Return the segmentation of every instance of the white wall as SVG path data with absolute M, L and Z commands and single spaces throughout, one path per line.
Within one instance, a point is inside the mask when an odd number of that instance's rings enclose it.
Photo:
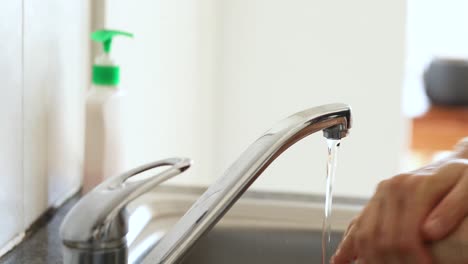
M 7 1 L 2 4 L 0 20 L 0 32 L 7 40 L 5 46 L 0 52 L 0 69 L 2 73 L 2 89 L 0 122 L 2 122 L 2 140 L 0 187 L 0 254 L 5 243 L 25 230 L 48 208 L 56 205 L 78 190 L 81 181 L 83 152 L 83 109 L 84 95 L 89 82 L 88 66 L 89 48 L 87 38 L 89 30 L 88 1 L 35 0 Z
M 2 246 L 20 232 L 23 226 L 23 188 L 22 165 L 22 56 L 21 51 L 22 43 L 22 3 L 19 1 L 7 1 L 2 4 L 0 11 L 0 34 L 9 40 L 4 42 L 0 51 L 0 90 L 2 94 L 0 97 L 0 121 L 2 124 L 2 129 L 0 129 L 0 144 L 1 148 L 0 157 L 0 250 Z
M 401 89 L 404 49 L 405 1 L 376 1 L 368 0 L 346 1 L 321 1 L 299 0 L 288 1 L 244 0 L 225 1 L 220 6 L 219 64 L 218 87 L 223 90 L 217 101 L 217 147 L 217 172 L 221 171 L 263 132 L 280 119 L 305 108 L 332 102 L 345 102 L 353 107 L 354 121 L 350 136 L 343 141 L 339 159 L 336 192 L 342 195 L 369 196 L 378 181 L 397 172 L 405 140 L 405 122 L 401 115 Z M 316 135 L 295 146 L 278 159 L 255 186 L 262 189 L 289 190 L 304 192 L 324 193 L 326 145 L 322 135 Z
M 136 34 L 134 41 L 116 40 L 115 55 L 125 67 L 122 84 L 129 92 L 127 112 L 128 126 L 126 141 L 129 157 L 128 166 L 173 155 L 185 155 L 193 158 L 198 163 L 188 176 L 183 176 L 187 183 L 208 183 L 218 176 L 248 145 L 280 119 L 302 109 L 331 102 L 348 102 L 354 109 L 355 121 L 352 133 L 343 143 L 338 171 L 337 192 L 342 195 L 369 196 L 378 181 L 397 172 L 405 140 L 405 122 L 401 115 L 401 89 L 404 47 L 405 1 L 381 1 L 361 0 L 349 2 L 297 0 L 288 1 L 244 0 L 209 1 L 169 0 L 134 2 L 115 0 L 105 2 L 104 15 L 106 27 L 129 30 Z M 320 134 L 297 145 L 278 159 L 255 186 L 274 190 L 308 192 L 324 192 L 326 145 Z
M 212 176 L 214 140 L 214 99 L 213 68 L 214 52 L 214 0 L 162 0 L 156 1 L 152 0 L 133 2 L 122 0 L 104 1 L 104 9 L 101 14 L 105 18 L 95 24 L 96 29 L 102 25 L 109 28 L 115 28 L 129 31 L 135 34 L 135 39 L 115 39 L 113 46 L 113 55 L 121 66 L 121 88 L 127 90 L 126 106 L 124 119 L 127 125 L 124 132 L 127 157 L 126 167 L 130 168 L 151 161 L 174 156 L 185 156 L 193 158 L 196 162 L 192 169 L 182 176 L 182 183 L 201 184 L 209 182 Z M 102 2 L 93 4 L 102 6 Z
M 87 65 L 89 51 L 87 37 L 89 31 L 88 26 L 88 11 L 86 2 L 81 1 L 67 2 L 56 0 L 45 1 L 29 0 L 24 0 L 24 131 L 24 149 L 25 209 L 25 222 L 26 226 L 36 219 L 47 207 L 59 202 L 79 187 L 81 181 L 83 154 L 83 111 L 84 95 L 89 82 Z

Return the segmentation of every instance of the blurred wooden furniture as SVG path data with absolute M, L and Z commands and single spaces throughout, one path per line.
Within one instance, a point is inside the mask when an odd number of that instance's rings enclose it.
M 411 151 L 421 157 L 421 163 L 428 163 L 438 152 L 451 150 L 453 147 L 460 139 L 468 136 L 468 107 L 457 107 L 431 106 L 429 110 L 423 115 L 412 120 L 412 130 Z

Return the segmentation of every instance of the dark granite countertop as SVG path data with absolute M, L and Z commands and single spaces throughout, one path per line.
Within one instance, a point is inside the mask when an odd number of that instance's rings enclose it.
M 62 263 L 61 241 L 59 235 L 59 229 L 62 221 L 67 213 L 78 200 L 80 196 L 76 195 L 70 199 L 58 209 L 48 213 L 37 223 L 33 225 L 32 230 L 28 232 L 24 241 L 7 254 L 0 258 L 0 264 L 41 264 L 45 263 L 49 264 Z

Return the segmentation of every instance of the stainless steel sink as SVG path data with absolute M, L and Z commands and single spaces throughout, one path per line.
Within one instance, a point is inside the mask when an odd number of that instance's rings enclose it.
M 321 263 L 321 232 L 323 212 L 323 199 L 319 196 L 277 193 L 253 192 L 247 192 L 209 233 L 199 240 L 184 258 L 181 263 L 188 264 L 202 263 L 206 264 L 215 263 L 229 264 L 234 263 L 292 263 Z M 189 188 L 161 186 L 150 193 L 140 198 L 131 205 L 130 228 L 132 232 L 127 235 L 130 246 L 130 252 L 129 261 L 133 263 L 141 262 L 135 256 L 147 255 L 140 252 L 151 250 L 161 238 L 189 208 L 203 192 L 203 188 Z M 334 234 L 332 238 L 333 249 L 340 240 L 342 233 L 351 219 L 355 216 L 364 201 L 337 198 L 334 209 L 333 224 Z
M 248 264 L 252 263 L 294 263 L 298 264 L 307 263 L 320 263 L 321 255 L 321 233 L 317 231 L 305 228 L 294 230 L 289 230 L 285 227 L 256 228 L 242 227 L 224 227 L 221 223 L 198 242 L 187 256 L 182 262 L 187 264 L 206 263 L 218 263 L 231 264 L 244 263 Z M 335 248 L 338 240 L 341 236 L 338 232 L 334 237 L 333 244 L 333 248 Z

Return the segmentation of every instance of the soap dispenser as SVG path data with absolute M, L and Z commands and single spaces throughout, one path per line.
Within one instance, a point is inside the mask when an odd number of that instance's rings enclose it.
M 124 160 L 124 152 L 122 148 L 122 138 L 121 115 L 124 92 L 119 86 L 120 76 L 120 68 L 113 60 L 110 55 L 113 38 L 117 36 L 133 37 L 132 33 L 114 30 L 99 30 L 91 33 L 91 40 L 102 43 L 103 53 L 95 58 L 94 64 L 92 68 L 92 85 L 89 91 L 86 102 L 85 131 L 85 149 L 84 168 L 83 193 L 86 193 L 107 178 L 123 172 Z

